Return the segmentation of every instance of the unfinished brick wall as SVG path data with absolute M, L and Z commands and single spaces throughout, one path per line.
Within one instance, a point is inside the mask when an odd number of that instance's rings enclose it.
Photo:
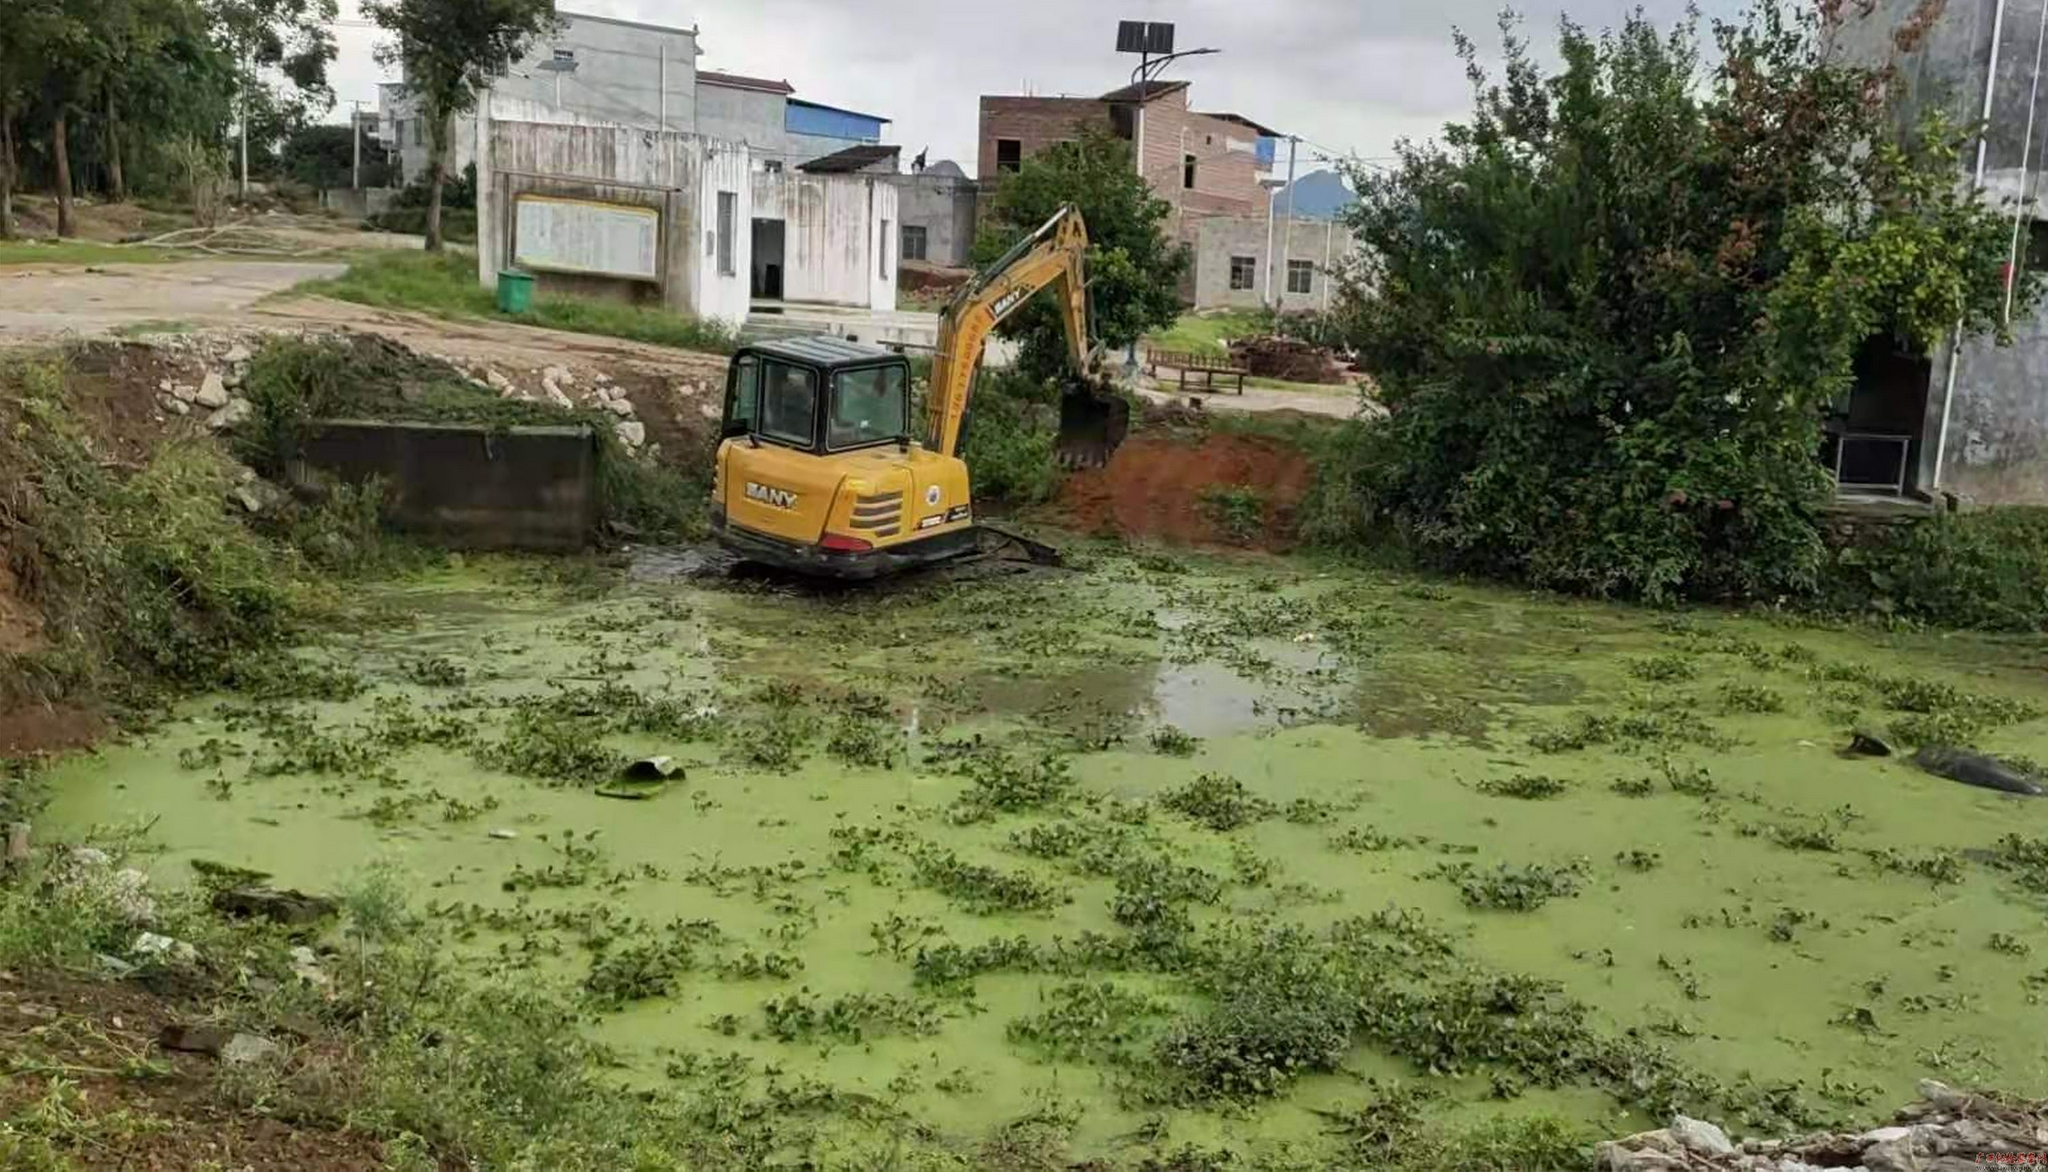
M 985 96 L 980 99 L 980 127 L 977 177 L 984 182 L 992 181 L 998 174 L 997 139 L 1013 139 L 1019 141 L 1022 158 L 1027 158 L 1058 142 L 1079 138 L 1077 126 L 1084 123 L 1109 129 L 1109 105 L 1098 100 L 1082 98 L 1038 98 Z
M 1235 215 L 1264 210 L 1265 193 L 1260 186 L 1256 154 L 1257 132 L 1239 124 L 1188 109 L 1188 91 L 1183 89 L 1149 101 L 1145 108 L 1143 174 L 1156 193 L 1189 216 L 1222 214 Z M 1185 186 L 1187 156 L 1195 158 L 1194 185 Z

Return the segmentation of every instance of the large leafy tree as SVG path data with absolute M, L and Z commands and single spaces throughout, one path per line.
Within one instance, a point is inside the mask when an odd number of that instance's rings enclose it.
M 1637 15 L 1598 38 L 1564 22 L 1555 70 L 1545 71 L 1504 23 L 1504 74 L 1489 79 L 1471 42 L 1459 39 L 1477 94 L 1470 120 L 1447 127 L 1440 143 L 1403 146 L 1397 168 L 1353 175 L 1361 200 L 1349 220 L 1363 247 L 1348 320 L 1392 416 L 1365 432 L 1350 472 L 1362 517 L 1392 518 L 1441 563 L 1567 589 L 1644 596 L 1770 597 L 1813 589 L 1821 553 L 1815 512 L 1830 488 L 1816 461 L 1825 409 L 1851 389 L 1856 351 L 1873 338 L 1925 350 L 1958 324 L 1975 333 L 1998 329 L 2010 221 L 1969 192 L 1957 154 L 1967 137 L 1934 120 L 1902 130 L 1883 102 L 1885 70 L 1833 52 L 1843 0 L 1790 13 L 1775 0 L 1761 0 L 1740 22 L 1714 24 L 1710 67 L 1691 23 L 1663 33 Z M 1937 5 L 1897 32 L 1902 48 L 1921 33 Z
M 250 138 L 263 141 L 259 151 L 267 154 L 270 141 L 279 139 L 334 104 L 326 72 L 338 52 L 331 25 L 338 13 L 337 0 L 204 0 L 216 43 L 235 68 L 237 117 L 248 129 Z
M 1111 347 L 1126 346 L 1150 330 L 1171 325 L 1180 311 L 1178 285 L 1189 264 L 1188 251 L 1165 234 L 1164 227 L 1172 207 L 1156 197 L 1134 170 L 1130 145 L 1100 129 L 1085 126 L 1076 140 L 1060 143 L 1024 161 L 1019 171 L 1002 176 L 986 208 L 974 251 L 975 264 L 988 265 L 1069 203 L 1080 209 L 1091 240 L 1087 259 L 1092 327 L 1102 342 Z M 1057 312 L 1048 304 L 1036 301 L 1011 317 L 1001 332 L 1021 340 L 1020 366 L 1038 377 L 1050 376 L 1065 366 L 1064 334 Z
M 397 39 L 379 49 L 379 62 L 401 64 L 408 89 L 418 100 L 428 128 L 430 153 L 426 248 L 437 251 L 442 247 L 441 212 L 453 118 L 474 108 L 481 90 L 510 69 L 537 36 L 556 27 L 554 0 L 364 0 L 363 11 Z

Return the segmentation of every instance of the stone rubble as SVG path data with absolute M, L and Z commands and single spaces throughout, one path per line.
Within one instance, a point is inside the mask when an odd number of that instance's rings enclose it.
M 1930 1079 L 1919 1083 L 1920 1101 L 1897 1112 L 1895 1124 L 1858 1133 L 1820 1133 L 1788 1141 L 1748 1139 L 1739 1147 L 1716 1125 L 1678 1115 L 1668 1127 L 1602 1143 L 1596 1150 L 1596 1166 L 1604 1172 L 1817 1172 L 1821 1169 L 1860 1169 L 1864 1172 L 1962 1172 L 1967 1169 L 2048 1161 L 2048 1101 L 2028 1102 L 1997 1096 L 1957 1091 Z

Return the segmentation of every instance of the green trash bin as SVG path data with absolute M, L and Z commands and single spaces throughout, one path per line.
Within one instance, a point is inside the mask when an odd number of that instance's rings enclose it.
M 496 306 L 500 312 L 510 314 L 522 314 L 528 311 L 531 305 L 535 278 L 530 274 L 508 269 L 499 271 L 496 293 Z

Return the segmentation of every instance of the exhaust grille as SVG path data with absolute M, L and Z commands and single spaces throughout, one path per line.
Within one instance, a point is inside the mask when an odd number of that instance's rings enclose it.
M 900 494 L 878 494 L 858 496 L 852 511 L 851 526 L 856 529 L 875 531 L 875 536 L 892 536 L 899 532 L 904 500 Z

